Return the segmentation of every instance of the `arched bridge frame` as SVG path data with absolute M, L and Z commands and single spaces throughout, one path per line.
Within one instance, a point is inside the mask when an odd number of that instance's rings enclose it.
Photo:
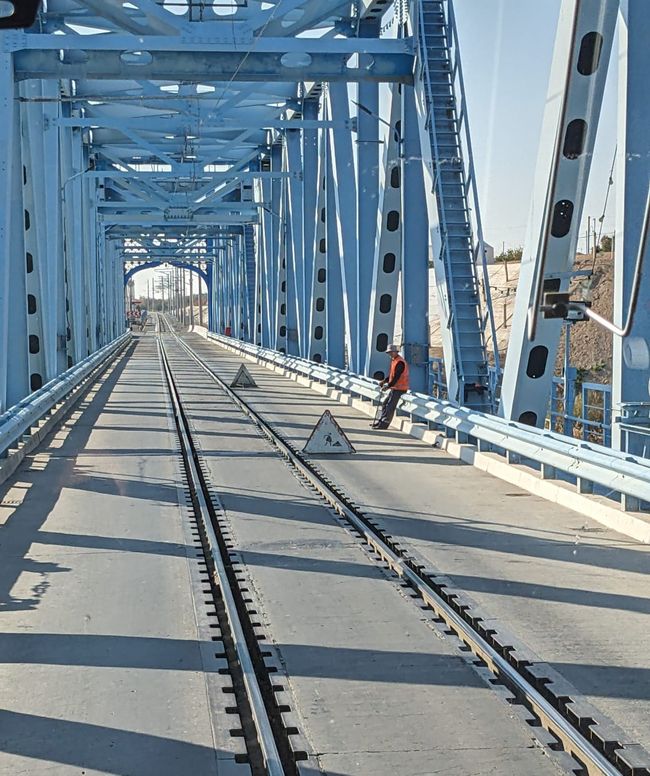
M 204 271 L 196 264 L 191 262 L 171 260 L 154 260 L 141 263 L 131 268 L 124 273 L 124 287 L 126 287 L 130 279 L 136 274 L 144 270 L 169 265 L 167 266 L 183 269 L 187 269 L 197 274 L 206 283 L 208 300 L 212 300 L 212 278 L 210 273 Z M 208 328 L 212 330 L 212 305 L 208 302 Z

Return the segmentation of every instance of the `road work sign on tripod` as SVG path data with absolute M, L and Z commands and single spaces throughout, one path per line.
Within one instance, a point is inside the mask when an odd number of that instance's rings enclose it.
M 302 451 L 311 454 L 347 454 L 354 453 L 355 450 L 344 432 L 328 410 L 326 410 L 318 421 L 304 447 Z

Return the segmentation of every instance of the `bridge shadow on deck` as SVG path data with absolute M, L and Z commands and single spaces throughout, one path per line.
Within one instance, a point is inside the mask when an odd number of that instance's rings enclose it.
M 213 748 L 180 740 L 83 722 L 58 719 L 0 709 L 0 752 L 40 761 L 42 765 L 34 764 L 34 773 L 41 773 L 43 769 L 50 770 L 52 763 L 68 766 L 83 773 L 88 769 L 98 773 L 110 773 L 119 776 L 177 776 L 181 774 L 217 774 L 217 753 Z M 232 755 L 224 755 L 224 759 L 232 759 Z
M 636 549 L 631 549 L 632 542 L 614 548 L 596 544 L 582 534 L 577 542 L 575 533 L 561 534 L 554 538 L 536 536 L 535 532 L 545 528 L 531 523 L 530 527 L 503 523 L 503 518 L 495 511 L 491 520 L 491 508 L 486 509 L 482 520 L 432 512 L 426 517 L 414 511 L 403 517 L 391 508 L 389 513 L 380 505 L 362 505 L 364 512 L 379 522 L 395 537 L 402 536 L 416 541 L 463 547 L 471 547 L 508 556 L 533 557 L 572 564 L 592 566 L 603 569 L 616 569 L 627 572 L 650 574 L 650 548 L 646 545 L 635 545 Z M 526 511 L 534 517 L 533 509 L 529 506 Z M 576 514 L 576 522 L 581 519 Z
M 43 562 L 28 557 L 32 546 L 41 542 L 53 544 L 57 535 L 57 544 L 104 549 L 124 549 L 124 540 L 111 538 L 74 536 L 41 531 L 64 489 L 119 495 L 177 504 L 176 485 L 162 482 L 136 482 L 132 479 L 113 475 L 98 476 L 97 470 L 87 475 L 85 466 L 78 461 L 85 456 L 123 457 L 123 449 L 85 449 L 100 416 L 106 411 L 106 402 L 121 379 L 135 348 L 134 344 L 88 389 L 95 391 L 88 397 L 84 397 L 74 410 L 81 415 L 70 427 L 62 444 L 52 445 L 53 436 L 61 433 L 61 426 L 53 431 L 34 453 L 28 456 L 15 473 L 0 488 L 0 497 L 18 483 L 27 492 L 23 501 L 17 505 L 0 530 L 0 549 L 3 559 L 0 569 L 0 612 L 35 609 L 49 586 L 48 578 L 51 574 L 69 572 L 69 568 L 58 563 Z M 22 573 L 39 574 L 40 580 L 31 587 L 32 596 L 25 598 L 12 597 L 11 592 Z M 184 546 L 161 546 L 165 543 L 152 543 L 161 554 L 185 554 Z M 47 473 L 47 486 L 42 480 Z M 44 467 L 35 464 L 44 460 Z

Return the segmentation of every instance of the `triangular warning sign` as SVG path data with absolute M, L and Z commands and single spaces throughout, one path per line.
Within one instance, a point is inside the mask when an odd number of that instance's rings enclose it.
M 312 432 L 302 451 L 311 454 L 346 454 L 355 452 L 354 448 L 341 428 L 328 410 L 326 410 L 321 417 Z
M 252 388 L 258 387 L 252 376 L 245 365 L 241 364 L 237 373 L 229 387 Z

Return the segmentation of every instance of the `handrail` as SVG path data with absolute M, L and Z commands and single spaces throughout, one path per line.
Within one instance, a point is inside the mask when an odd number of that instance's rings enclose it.
M 650 502 L 650 460 L 632 455 L 596 444 L 575 439 L 549 430 L 536 428 L 463 407 L 419 393 L 409 392 L 403 397 L 400 409 L 409 414 L 412 420 L 426 423 L 465 443 L 479 445 L 481 450 L 514 455 L 543 466 L 547 477 L 555 470 L 575 478 L 583 493 L 587 484 L 595 484 L 607 490 L 609 495 L 618 494 L 643 502 Z M 381 392 L 376 381 L 344 370 L 275 351 L 210 332 L 208 337 L 230 348 L 259 360 L 373 401 L 379 400 Z M 624 503 L 631 504 L 630 499 L 623 499 Z
M 127 332 L 114 340 L 23 399 L 0 416 L 0 456 L 4 455 L 34 425 L 39 422 L 49 410 L 82 382 L 94 369 L 128 342 L 132 333 Z

